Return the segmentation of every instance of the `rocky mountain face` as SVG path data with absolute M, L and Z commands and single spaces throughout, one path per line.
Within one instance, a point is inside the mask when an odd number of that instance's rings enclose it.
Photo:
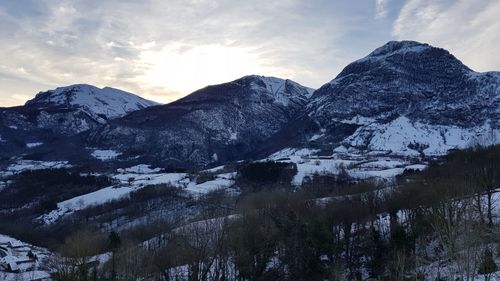
M 292 81 L 270 77 L 256 76 L 247 76 L 228 83 L 206 87 L 170 104 L 140 110 L 112 122 L 89 135 L 89 145 L 96 147 L 103 147 L 119 151 L 125 157 L 138 157 L 141 161 L 169 163 L 173 165 L 187 165 L 202 166 L 212 163 L 221 163 L 248 158 L 275 133 L 279 131 L 303 109 L 313 91 Z
M 463 64 L 446 50 L 411 41 L 390 42 L 374 51 L 366 57 L 350 64 L 334 79 L 317 90 L 310 99 L 306 109 L 310 118 L 317 122 L 323 133 L 319 135 L 317 142 L 331 144 L 331 148 L 362 150 L 385 150 L 400 154 L 444 154 L 447 150 L 473 141 L 474 137 L 497 134 L 500 123 L 500 74 L 495 72 L 479 73 L 473 71 Z M 337 142 L 332 142 L 332 137 L 337 137 Z M 338 142 L 339 133 L 343 140 Z

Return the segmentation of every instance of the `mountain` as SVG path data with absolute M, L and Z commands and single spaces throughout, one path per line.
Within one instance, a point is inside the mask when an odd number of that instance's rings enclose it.
M 101 89 L 91 85 L 83 84 L 78 84 L 59 88 L 37 94 L 34 99 L 27 101 L 25 105 L 27 107 L 40 110 L 57 108 L 66 109 L 75 109 L 83 111 L 93 117 L 97 121 L 104 124 L 105 120 L 121 117 L 133 111 L 156 105 L 158 103 L 147 100 L 128 92 L 113 88 L 107 87 Z
M 471 70 L 446 50 L 414 41 L 392 41 L 345 67 L 338 76 L 315 91 L 290 80 L 252 75 L 224 84 L 208 86 L 170 104 L 158 105 L 122 91 L 110 88 L 101 89 L 87 85 L 75 85 L 41 93 L 21 107 L 0 110 L 0 136 L 4 153 L 11 155 L 12 147 L 24 147 L 49 142 L 53 145 L 37 154 L 65 160 L 71 155 L 71 159 L 110 160 L 105 164 L 153 164 L 176 167 L 201 167 L 233 161 L 264 158 L 276 152 L 281 158 L 304 148 L 300 153 L 334 156 L 338 154 L 372 155 L 379 154 L 420 158 L 446 154 L 448 150 L 467 146 L 477 142 L 488 143 L 500 143 L 500 72 L 479 73 Z
M 448 149 L 462 147 L 481 138 L 497 138 L 500 121 L 500 72 L 477 73 L 473 71 L 444 49 L 412 41 L 392 41 L 377 49 L 367 56 L 348 65 L 337 77 L 314 92 L 306 108 L 308 116 L 319 125 L 320 132 L 315 138 L 315 142 L 329 148 L 329 152 L 350 150 L 355 151 L 385 151 L 403 155 L 441 155 L 446 153 Z
M 232 82 L 206 87 L 170 104 L 148 108 L 131 113 L 124 117 L 112 121 L 98 130 L 90 133 L 88 140 L 89 146 L 116 150 L 125 157 L 134 158 L 138 161 L 144 161 L 201 166 L 211 163 L 222 163 L 252 157 L 252 153 L 275 133 L 279 131 L 303 109 L 313 91 L 292 81 L 271 77 L 251 75 L 243 77 Z
M 74 135 L 97 127 L 105 123 L 109 120 L 123 116 L 130 112 L 158 104 L 130 93 L 108 87 L 101 89 L 90 85 L 78 84 L 38 93 L 34 99 L 30 100 L 23 106 L 8 108 L 0 108 L 0 135 L 3 141 L 4 150 L 2 154 L 35 145 L 69 137 Z

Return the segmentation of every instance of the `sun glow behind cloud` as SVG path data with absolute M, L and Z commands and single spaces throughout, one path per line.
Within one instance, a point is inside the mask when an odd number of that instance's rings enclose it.
M 363 33 L 353 21 L 350 13 L 372 18 L 375 5 L 371 0 L 366 0 L 368 5 L 359 9 L 340 1 L 255 0 L 249 1 L 217 0 L 206 1 L 194 0 L 154 0 L 132 1 L 110 0 L 106 1 L 86 0 L 19 0 L 0 2 L 0 78 L 2 82 L 0 89 L 0 106 L 22 105 L 22 100 L 12 97 L 13 93 L 33 97 L 36 92 L 77 83 L 87 83 L 100 87 L 109 86 L 125 90 L 159 102 L 168 102 L 186 95 L 206 85 L 227 82 L 245 75 L 258 74 L 292 79 L 307 86 L 318 87 L 335 76 L 345 64 L 384 42 L 387 38 L 371 44 L 356 44 L 349 48 L 343 48 L 348 43 L 342 36 Z M 383 21 L 373 21 L 373 25 L 383 24 Z M 370 30 L 370 35 L 378 32 Z
M 247 48 L 227 46 L 220 44 L 215 44 L 196 46 L 191 46 L 178 43 L 155 50 L 146 50 L 140 53 L 139 66 L 143 71 L 143 74 L 137 78 L 137 82 L 145 87 L 164 88 L 165 92 L 176 93 L 177 96 L 164 97 L 160 102 L 167 102 L 185 95 L 210 84 L 223 83 L 251 73 L 268 73 L 265 68 L 259 64 L 260 59 L 257 55 L 253 54 L 251 49 Z

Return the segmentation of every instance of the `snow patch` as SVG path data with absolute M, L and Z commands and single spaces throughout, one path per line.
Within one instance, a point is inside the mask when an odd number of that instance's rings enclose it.
M 26 147 L 29 148 L 33 148 L 43 145 L 43 143 L 41 142 L 35 142 L 31 143 L 26 143 Z
M 126 198 L 133 192 L 145 187 L 153 185 L 166 184 L 183 189 L 195 196 L 199 196 L 215 190 L 230 188 L 234 183 L 234 178 L 237 173 L 225 173 L 217 175 L 212 180 L 197 184 L 195 180 L 191 180 L 188 173 L 160 173 L 158 169 L 151 169 L 149 165 L 142 164 L 123 169 L 118 169 L 118 174 L 111 177 L 119 182 L 117 185 L 108 187 L 89 193 L 78 196 L 58 203 L 56 209 L 39 217 L 40 221 L 49 224 L 53 223 L 65 216 L 86 208 L 106 203 L 115 200 Z
M 151 168 L 151 166 L 149 165 L 144 164 L 140 164 L 138 165 L 123 169 L 118 169 L 117 171 L 122 174 L 126 172 L 129 173 L 144 174 L 148 174 L 157 173 L 161 171 L 161 168 Z
M 105 161 L 114 159 L 121 155 L 122 154 L 113 150 L 94 150 L 91 154 L 91 156 L 102 161 Z

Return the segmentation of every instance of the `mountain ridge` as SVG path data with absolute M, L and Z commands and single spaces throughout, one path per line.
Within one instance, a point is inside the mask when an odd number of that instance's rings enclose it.
M 8 159 L 20 155 L 29 154 L 45 145 L 50 146 L 51 143 L 58 143 L 48 151 L 57 151 L 57 146 L 65 145 L 65 142 L 72 143 L 75 136 L 83 132 L 96 128 L 112 119 L 120 117 L 132 111 L 157 104 L 127 92 L 108 87 L 102 89 L 86 84 L 76 84 L 38 93 L 33 99 L 27 101 L 26 105 L 0 109 L 0 135 L 3 140 L 0 149 L 0 156 Z M 31 145 L 37 143 L 36 147 Z
M 116 151 L 121 156 L 120 160 L 130 159 L 201 167 L 218 163 L 264 157 L 278 151 L 306 148 L 325 156 L 350 151 L 361 153 L 384 150 L 390 153 L 415 157 L 444 154 L 449 149 L 462 147 L 476 138 L 497 134 L 500 120 L 500 72 L 477 73 L 472 70 L 446 50 L 414 41 L 390 41 L 362 58 L 349 64 L 333 79 L 314 91 L 291 80 L 257 75 L 248 75 L 226 83 L 207 86 L 169 104 L 144 107 L 114 118 L 104 118 L 95 124 L 77 132 L 81 143 L 91 147 Z M 40 102 L 43 92 L 38 100 L 38 110 L 46 103 L 51 110 L 72 110 L 70 106 Z M 37 97 L 26 106 L 37 104 Z M 72 87 L 94 87 L 88 85 Z M 77 110 L 78 114 L 87 114 Z M 391 145 L 384 146 L 390 140 Z
M 193 165 L 205 165 L 212 162 L 235 161 L 256 149 L 258 145 L 278 131 L 302 109 L 307 101 L 308 89 L 290 80 L 257 76 L 246 76 L 227 83 L 208 86 L 174 102 L 137 111 L 112 121 L 100 131 L 91 133 L 89 141 L 92 145 L 108 147 L 131 154 L 135 150 L 144 150 L 147 141 L 148 152 L 143 153 L 157 159 L 167 159 L 176 163 L 184 160 Z M 283 88 L 273 90 L 268 80 Z M 120 139 L 120 143 L 115 145 L 114 139 Z

